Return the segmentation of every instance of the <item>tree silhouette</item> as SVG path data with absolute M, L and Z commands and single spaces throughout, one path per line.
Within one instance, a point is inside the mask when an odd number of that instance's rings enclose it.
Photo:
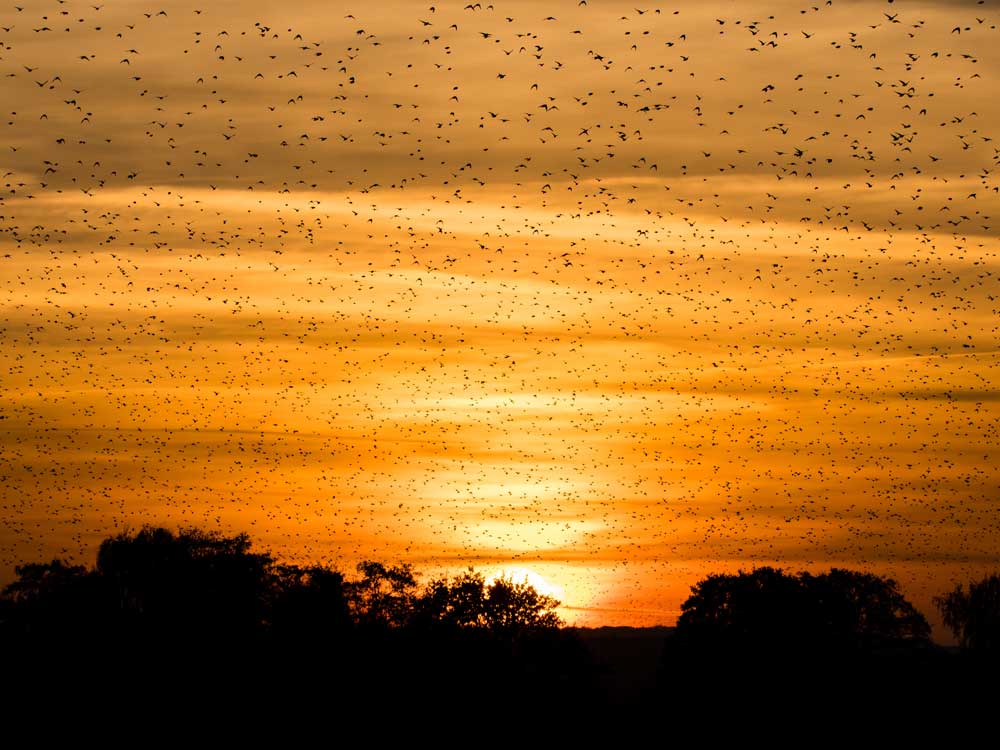
M 422 584 L 411 566 L 362 561 L 352 578 L 326 565 L 287 565 L 253 549 L 248 535 L 147 527 L 104 539 L 92 569 L 54 561 L 17 566 L 17 578 L 0 593 L 0 653 L 8 673 L 39 683 L 103 674 L 108 695 L 173 696 L 199 691 L 197 700 L 210 701 L 222 693 L 265 709 L 278 699 L 293 705 L 307 694 L 292 687 L 310 685 L 322 674 L 323 700 L 364 709 L 374 694 L 388 706 L 405 706 L 417 697 L 448 701 L 471 710 L 517 696 L 528 704 L 561 705 L 575 710 L 605 700 L 617 690 L 581 630 L 564 627 L 556 612 L 559 602 L 512 578 L 488 579 L 471 568 L 455 577 L 436 577 Z M 663 639 L 659 688 L 647 699 L 694 707 L 720 685 L 741 696 L 770 693 L 791 684 L 810 687 L 802 694 L 830 696 L 849 677 L 874 700 L 890 689 L 909 696 L 923 685 L 949 684 L 957 674 L 948 655 L 926 647 L 929 625 L 889 578 L 847 570 L 794 574 L 766 566 L 746 573 L 709 575 L 693 586 L 673 635 Z M 1000 605 L 1000 577 L 994 576 L 935 600 L 965 648 L 981 652 L 997 648 Z
M 82 566 L 71 566 L 57 559 L 47 563 L 34 563 L 17 566 L 15 570 L 18 578 L 3 590 L 1 621 L 7 631 L 24 638 L 38 639 L 86 637 L 98 628 L 101 612 L 101 591 L 95 576 Z
M 347 584 L 341 572 L 322 566 L 275 565 L 271 573 L 266 611 L 267 625 L 271 636 L 280 640 L 299 639 L 303 642 L 315 644 L 321 640 L 341 636 L 351 630 L 353 624 L 347 594 Z
M 358 577 L 352 580 L 329 567 L 279 564 L 268 555 L 253 551 L 247 534 L 230 536 L 193 529 L 172 530 L 146 526 L 135 532 L 122 532 L 101 542 L 94 569 L 67 565 L 58 560 L 43 564 L 26 564 L 17 568 L 18 578 L 4 590 L 0 603 L 4 627 L 36 632 L 49 628 L 79 629 L 87 618 L 120 634 L 152 635 L 171 639 L 224 634 L 229 637 L 258 633 L 282 638 L 297 635 L 343 635 L 355 627 L 374 632 L 427 627 L 476 630 L 507 639 L 531 632 L 557 628 L 562 624 L 554 611 L 558 601 L 538 593 L 531 585 L 501 578 L 489 582 L 472 569 L 454 578 L 437 578 L 420 587 L 412 567 L 368 560 L 357 565 Z
M 508 637 L 545 630 L 553 630 L 559 628 L 563 622 L 553 610 L 560 604 L 557 599 L 541 594 L 532 586 L 526 582 L 518 582 L 506 577 L 494 579 L 486 588 L 485 596 L 484 624 L 489 631 L 499 636 Z
M 356 566 L 362 578 L 348 583 L 348 596 L 353 614 L 359 625 L 370 628 L 402 627 L 409 623 L 413 611 L 417 588 L 416 578 L 410 565 L 388 566 L 376 561 L 363 561 Z
M 678 636 L 693 645 L 706 644 L 747 653 L 754 650 L 786 653 L 798 650 L 858 650 L 928 641 L 930 630 L 927 620 L 899 593 L 895 581 L 866 573 L 837 569 L 818 575 L 803 573 L 794 575 L 769 566 L 747 572 L 710 575 L 695 585 L 690 596 L 684 603 L 677 627 Z
M 124 532 L 101 543 L 97 556 L 96 575 L 112 589 L 123 628 L 136 632 L 154 632 L 172 640 L 212 633 L 229 637 L 247 635 L 261 624 L 272 562 L 268 555 L 250 552 L 251 542 L 246 533 L 229 537 L 216 533 L 184 528 L 176 533 L 164 528 L 144 527 L 136 533 Z
M 803 572 L 800 577 L 812 600 L 819 622 L 818 635 L 827 637 L 835 646 L 868 649 L 909 642 L 914 643 L 926 642 L 930 636 L 930 627 L 926 619 L 900 592 L 895 581 L 868 573 L 835 568 L 818 576 Z
M 961 584 L 945 596 L 935 597 L 934 602 L 941 613 L 946 626 L 950 628 L 963 649 L 976 652 L 996 652 L 1000 646 L 1000 575 L 994 574 L 970 584 L 967 592 Z
M 275 700 L 297 705 L 321 674 L 326 700 L 368 708 L 365 697 L 378 694 L 386 706 L 405 706 L 416 697 L 446 698 L 471 709 L 516 695 L 524 699 L 577 705 L 592 689 L 590 660 L 576 633 L 562 629 L 553 608 L 559 603 L 524 584 L 501 578 L 488 582 L 475 570 L 420 585 L 411 566 L 369 561 L 361 562 L 353 579 L 325 565 L 286 565 L 252 549 L 248 535 L 227 536 L 213 532 L 146 527 L 104 539 L 92 569 L 58 562 L 18 566 L 17 579 L 0 593 L 0 654 L 8 673 L 40 685 L 92 676 L 115 701 L 133 696 L 150 704 L 183 696 L 208 704 L 220 697 L 269 710 Z
M 573 630 L 561 628 L 562 623 L 554 610 L 560 602 L 540 593 L 527 583 L 503 577 L 487 581 L 483 575 L 470 569 L 460 575 L 433 579 L 423 586 L 414 603 L 414 614 L 410 624 L 423 657 L 417 671 L 434 675 L 435 690 L 454 694 L 455 685 L 465 686 L 469 693 L 460 697 L 463 702 L 477 703 L 486 698 L 493 702 L 510 700 L 515 695 L 528 704 L 541 701 L 548 705 L 571 705 L 577 709 L 596 693 L 595 669 L 584 644 Z
M 711 574 L 693 586 L 691 595 L 682 605 L 676 635 L 692 647 L 710 643 L 717 648 L 760 649 L 776 647 L 783 648 L 797 641 L 803 632 L 803 600 L 800 594 L 798 581 L 780 570 L 766 567 L 748 573 L 728 574 Z
M 563 624 L 554 610 L 561 604 L 554 598 L 541 594 L 527 582 L 517 582 L 508 577 L 497 578 L 487 583 L 483 575 L 471 570 L 450 579 L 446 577 L 432 580 L 424 588 L 415 604 L 416 616 L 420 623 L 432 623 L 456 628 L 461 627 L 485 630 L 495 636 L 510 639 L 534 632 L 557 629 Z
M 427 583 L 416 603 L 416 622 L 424 626 L 431 625 L 449 628 L 475 628 L 485 626 L 486 592 L 486 582 L 483 575 L 471 570 L 450 579 L 446 577 L 433 579 Z

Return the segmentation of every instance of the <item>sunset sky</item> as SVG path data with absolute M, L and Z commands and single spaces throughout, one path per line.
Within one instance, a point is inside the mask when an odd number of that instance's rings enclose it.
M 328 561 L 348 571 L 362 558 L 409 562 L 424 573 L 515 570 L 551 585 L 575 624 L 672 624 L 691 584 L 707 573 L 775 563 L 793 570 L 844 566 L 894 576 L 910 599 L 936 622 L 930 597 L 1000 565 L 999 141 L 1000 6 L 994 1 L 631 2 L 173 2 L 17 0 L 0 7 L 0 583 L 8 583 L 18 562 L 59 557 L 87 563 L 104 535 L 148 523 L 245 532 L 283 558 Z

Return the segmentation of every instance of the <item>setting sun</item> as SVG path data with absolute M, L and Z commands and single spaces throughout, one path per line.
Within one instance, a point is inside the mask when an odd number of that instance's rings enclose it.
M 565 597 L 565 592 L 562 587 L 547 580 L 533 570 L 523 567 L 508 567 L 494 572 L 486 578 L 487 586 L 497 580 L 505 579 L 517 584 L 526 584 L 532 587 L 539 593 L 562 602 Z

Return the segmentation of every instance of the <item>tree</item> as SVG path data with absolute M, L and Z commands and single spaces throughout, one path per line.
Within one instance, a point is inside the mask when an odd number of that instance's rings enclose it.
M 416 623 L 423 625 L 433 625 L 451 628 L 477 628 L 485 626 L 486 592 L 486 581 L 482 575 L 471 569 L 464 573 L 451 579 L 445 577 L 433 579 L 426 584 L 416 602 Z
M 562 623 L 554 610 L 559 604 L 555 599 L 541 594 L 528 583 L 502 578 L 487 581 L 482 574 L 471 569 L 456 576 L 436 578 L 424 585 L 414 603 L 414 613 L 408 628 L 407 656 L 403 659 L 426 684 L 431 680 L 437 691 L 451 691 L 455 685 L 464 685 L 477 695 L 503 699 L 512 694 L 551 702 L 562 696 L 569 702 L 572 696 L 581 696 L 591 684 L 590 662 L 583 644 L 573 631 L 559 629 Z
M 748 572 L 710 575 L 692 587 L 692 595 L 683 603 L 676 634 L 690 644 L 725 648 L 741 652 L 764 651 L 783 653 L 805 650 L 869 650 L 875 647 L 928 641 L 930 630 L 927 620 L 899 593 L 895 581 L 870 574 L 838 569 L 817 575 L 807 573 L 789 574 L 780 569 L 765 567 Z
M 183 529 L 176 533 L 166 529 L 146 526 L 134 533 L 124 532 L 101 542 L 97 557 L 96 575 L 112 587 L 122 627 L 131 631 L 157 631 L 171 639 L 212 632 L 234 637 L 259 628 L 273 561 L 268 555 L 250 552 L 251 542 L 247 534 L 230 536 L 193 529 Z
M 315 643 L 350 630 L 353 625 L 347 595 L 347 586 L 343 574 L 328 567 L 318 566 L 276 565 L 272 571 L 267 606 L 267 622 L 272 636 L 279 639 L 297 640 L 303 643 Z
M 348 596 L 354 617 L 358 624 L 370 628 L 400 627 L 408 624 L 412 615 L 416 596 L 417 584 L 411 565 L 388 566 L 376 561 L 364 561 L 357 565 L 358 572 L 362 574 L 362 579 L 347 584 Z
M 868 648 L 905 642 L 923 642 L 929 639 L 930 627 L 925 618 L 900 592 L 895 581 L 868 573 L 833 568 L 829 572 L 814 576 L 804 572 L 799 576 L 807 590 L 819 620 L 818 625 L 831 639 L 837 639 L 842 646 Z
M 517 636 L 534 632 L 559 628 L 563 623 L 554 610 L 559 606 L 560 602 L 552 597 L 541 594 L 532 586 L 525 581 L 518 583 L 508 577 L 494 579 L 486 588 L 483 618 L 484 626 L 493 634 L 505 637 Z
M 692 593 L 682 605 L 677 627 L 678 636 L 694 644 L 706 642 L 743 648 L 752 645 L 759 647 L 775 644 L 787 644 L 802 632 L 802 624 L 797 621 L 804 615 L 798 580 L 779 569 L 764 566 L 749 573 L 741 571 L 737 574 L 710 574 L 692 587 Z
M 509 578 L 499 578 L 487 582 L 481 573 L 470 570 L 451 579 L 446 577 L 432 580 L 425 586 L 416 603 L 417 619 L 420 623 L 441 625 L 456 628 L 476 629 L 507 639 L 533 632 L 558 628 L 562 623 L 555 610 L 560 604 L 554 598 L 541 594 L 527 582 L 518 583 Z
M 3 596 L 15 604 L 23 606 L 42 605 L 77 587 L 80 581 L 86 577 L 89 571 L 83 566 L 71 566 L 57 558 L 48 563 L 32 563 L 16 566 L 15 571 L 17 579 L 3 589 Z
M 934 598 L 934 602 L 941 613 L 945 624 L 954 634 L 963 649 L 979 652 L 996 652 L 1000 645 L 1000 575 L 994 574 L 970 584 L 967 592 L 961 584 L 948 594 Z
M 1 599 L 3 606 L 2 624 L 5 631 L 28 637 L 85 637 L 97 627 L 101 615 L 100 608 L 101 592 L 94 575 L 82 566 L 71 566 L 56 558 L 48 563 L 35 563 L 20 565 L 15 568 L 17 578 L 3 590 Z
M 137 696 L 155 702 L 158 696 L 190 695 L 192 690 L 267 704 L 295 685 L 312 684 L 318 673 L 339 698 L 391 692 L 390 700 L 409 701 L 415 695 L 447 695 L 456 699 L 505 700 L 513 694 L 548 703 L 562 695 L 568 703 L 587 694 L 594 674 L 581 641 L 571 630 L 561 630 L 555 600 L 511 579 L 488 580 L 474 570 L 419 585 L 411 566 L 362 561 L 353 580 L 324 565 L 281 564 L 253 550 L 247 534 L 230 536 L 193 529 L 173 530 L 148 526 L 104 539 L 92 568 L 55 562 L 18 566 L 18 578 L 0 593 L 0 652 L 7 670 L 24 682 L 28 675 L 102 676 L 110 696 Z

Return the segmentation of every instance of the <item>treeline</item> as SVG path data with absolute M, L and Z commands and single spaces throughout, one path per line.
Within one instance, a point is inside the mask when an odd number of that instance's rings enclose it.
M 391 707 L 447 695 L 460 703 L 504 698 L 510 694 L 548 696 L 557 701 L 585 700 L 594 693 L 594 673 L 582 644 L 554 613 L 558 603 L 525 583 L 503 578 L 489 581 L 475 571 L 419 582 L 411 566 L 365 561 L 350 575 L 324 565 L 293 565 L 253 549 L 249 536 L 149 527 L 104 539 L 92 568 L 55 561 L 17 566 L 16 579 L 0 594 L 0 656 L 9 674 L 42 690 L 81 678 L 127 699 L 149 694 L 161 700 L 200 696 L 198 704 L 220 700 L 262 706 L 323 695 L 355 708 L 370 695 Z
M 365 561 L 350 575 L 324 565 L 291 565 L 253 549 L 249 536 L 149 527 L 105 539 L 91 568 L 55 561 L 18 566 L 16 580 L 0 594 L 0 652 L 9 674 L 27 682 L 80 678 L 144 694 L 241 696 L 241 700 L 268 704 L 318 681 L 347 704 L 373 694 L 392 704 L 446 697 L 462 705 L 509 698 L 575 707 L 613 703 L 644 670 L 653 688 L 642 691 L 641 701 L 683 704 L 720 685 L 818 685 L 830 680 L 892 677 L 897 692 L 917 685 L 946 685 L 969 660 L 932 644 L 927 619 L 908 602 L 891 579 L 837 568 L 821 574 L 793 574 L 769 567 L 728 575 L 711 574 L 694 586 L 675 628 L 667 637 L 653 630 L 657 640 L 628 665 L 615 654 L 649 636 L 637 630 L 626 639 L 564 626 L 555 612 L 559 603 L 523 582 L 506 579 L 489 580 L 474 571 L 420 582 L 411 566 Z M 1000 578 L 992 577 L 937 598 L 936 602 L 966 654 L 992 654 L 1000 643 Z
M 525 583 L 502 578 L 489 581 L 472 570 L 455 577 L 436 578 L 420 586 L 411 565 L 388 566 L 376 561 L 361 562 L 352 578 L 328 566 L 283 564 L 267 554 L 252 551 L 249 535 L 225 536 L 189 528 L 176 533 L 164 528 L 146 527 L 135 533 L 123 533 L 102 541 L 94 568 L 67 565 L 61 561 L 18 566 L 16 580 L 4 589 L 0 602 L 0 628 L 6 638 L 19 637 L 27 642 L 57 638 L 63 641 L 107 635 L 132 638 L 153 638 L 160 644 L 217 638 L 262 640 L 320 636 L 331 639 L 350 633 L 383 634 L 403 630 L 480 633 L 498 641 L 512 642 L 562 625 L 554 610 L 559 603 Z

